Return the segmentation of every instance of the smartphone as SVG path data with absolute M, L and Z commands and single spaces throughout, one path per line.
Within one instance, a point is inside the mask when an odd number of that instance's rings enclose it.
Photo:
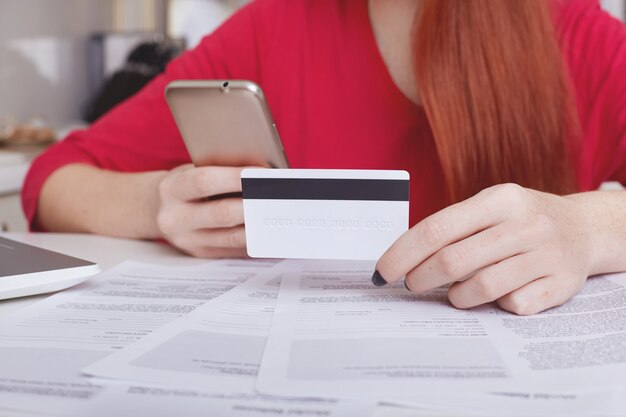
M 261 88 L 253 82 L 244 80 L 179 80 L 168 83 L 165 93 L 168 104 L 193 163 L 197 166 L 263 166 L 288 169 L 289 165 L 277 130 Z

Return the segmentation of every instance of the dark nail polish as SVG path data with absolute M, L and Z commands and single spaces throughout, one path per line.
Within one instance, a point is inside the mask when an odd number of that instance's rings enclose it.
M 375 286 L 379 287 L 383 286 L 387 284 L 387 281 L 382 277 L 380 273 L 377 270 L 373 273 L 372 278 L 372 282 Z

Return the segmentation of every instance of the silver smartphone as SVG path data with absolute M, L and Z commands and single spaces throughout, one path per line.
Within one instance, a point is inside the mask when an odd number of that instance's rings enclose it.
M 265 166 L 277 168 L 288 168 L 289 166 L 283 147 L 270 111 L 260 87 L 251 81 L 241 80 L 180 80 L 169 83 L 165 90 L 166 99 L 193 163 L 197 166 Z

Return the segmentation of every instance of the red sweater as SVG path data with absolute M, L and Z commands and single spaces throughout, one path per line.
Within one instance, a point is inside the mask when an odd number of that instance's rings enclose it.
M 191 162 L 164 99 L 164 86 L 174 79 L 246 79 L 256 81 L 264 90 L 292 167 L 300 168 L 404 169 L 411 173 L 411 224 L 444 206 L 444 183 L 430 128 L 423 109 L 410 102 L 394 84 L 378 50 L 369 20 L 366 0 L 256 0 L 236 14 L 214 33 L 206 37 L 198 47 L 172 62 L 165 72 L 132 98 L 118 106 L 88 129 L 75 132 L 51 148 L 34 162 L 25 182 L 22 195 L 24 210 L 33 228 L 38 196 L 45 180 L 57 168 L 70 163 L 84 163 L 107 169 L 128 172 L 169 169 Z M 594 189 L 606 180 L 626 182 L 626 29 L 623 24 L 601 11 L 597 0 L 557 0 L 564 2 L 558 11 L 556 25 L 565 59 L 572 76 L 583 133 L 582 159 L 577 169 L 583 191 Z

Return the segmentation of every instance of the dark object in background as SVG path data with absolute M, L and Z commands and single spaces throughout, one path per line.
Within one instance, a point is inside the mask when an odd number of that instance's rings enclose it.
M 85 116 L 85 120 L 92 123 L 112 108 L 137 92 L 153 78 L 164 70 L 168 62 L 181 53 L 183 49 L 181 43 L 167 40 L 141 43 L 131 51 L 123 68 L 118 71 L 106 82 L 97 95 L 91 102 L 87 108 Z

